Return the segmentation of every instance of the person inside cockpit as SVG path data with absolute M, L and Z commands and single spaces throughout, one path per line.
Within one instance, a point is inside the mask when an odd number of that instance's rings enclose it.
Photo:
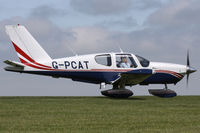
M 131 66 L 129 62 L 128 61 L 127 57 L 121 57 L 121 61 L 119 65 L 121 69 L 122 68 L 130 68 Z

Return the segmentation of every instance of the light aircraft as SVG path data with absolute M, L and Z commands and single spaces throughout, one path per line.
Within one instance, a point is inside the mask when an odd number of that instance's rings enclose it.
M 150 61 L 140 56 L 129 53 L 122 52 L 114 53 L 102 53 L 83 55 L 79 55 L 75 56 L 56 59 L 52 59 L 39 44 L 28 31 L 24 26 L 17 24 L 19 25 L 9 25 L 5 26 L 7 33 L 16 51 L 19 58 L 20 62 L 12 61 L 9 60 L 3 61 L 10 66 L 3 68 L 7 71 L 41 75 L 50 76 L 54 78 L 69 78 L 73 80 L 73 81 L 77 81 L 96 84 L 100 84 L 100 88 L 105 88 L 105 85 L 109 84 L 113 86 L 113 88 L 108 90 L 101 91 L 102 95 L 110 97 L 119 98 L 127 98 L 133 95 L 132 91 L 125 88 L 127 86 L 142 85 L 157 84 L 161 84 L 165 85 L 164 89 L 150 89 L 149 92 L 150 94 L 161 97 L 173 97 L 177 95 L 174 91 L 167 88 L 167 84 L 175 84 L 181 80 L 186 74 L 188 79 L 190 74 L 196 71 L 194 68 L 190 67 L 189 54 L 188 52 L 187 57 L 187 65 L 182 65 L 169 63 L 155 62 Z

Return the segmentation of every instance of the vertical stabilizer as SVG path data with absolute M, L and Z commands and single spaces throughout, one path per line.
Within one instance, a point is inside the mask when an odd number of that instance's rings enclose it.
M 6 26 L 5 26 L 7 34 L 8 34 L 16 51 L 19 58 L 22 63 L 27 62 L 47 62 L 52 60 L 48 54 L 46 52 L 33 37 L 24 26 L 20 25 L 8 25 Z

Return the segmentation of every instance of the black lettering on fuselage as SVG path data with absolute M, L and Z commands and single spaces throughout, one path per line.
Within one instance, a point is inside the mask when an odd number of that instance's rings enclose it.
M 89 61 L 84 61 L 85 65 L 86 65 L 86 69 L 88 69 L 88 65 Z
M 64 61 L 65 70 L 66 69 L 70 69 L 68 68 L 77 69 L 88 69 L 88 67 L 89 61 L 76 61 L 78 62 L 74 61 Z M 57 61 L 55 65 L 58 67 L 58 65 L 59 65 L 61 64 L 57 64 Z
M 56 61 L 54 61 L 52 62 L 52 66 L 54 69 L 58 69 L 58 65 Z
M 82 64 L 80 60 L 79 62 L 79 66 L 78 69 L 84 69 Z
M 77 65 L 75 61 L 73 61 L 71 62 L 71 66 L 73 69 L 77 69 Z
M 65 66 L 66 70 L 70 65 L 70 62 L 68 61 L 64 61 Z

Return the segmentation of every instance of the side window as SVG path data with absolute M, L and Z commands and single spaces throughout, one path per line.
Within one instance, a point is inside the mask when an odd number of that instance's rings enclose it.
M 103 54 L 105 55 L 99 55 L 95 56 L 95 61 L 99 64 L 107 66 L 111 66 L 112 65 L 111 61 L 112 63 L 111 59 L 111 55 L 107 54 Z
M 127 54 L 117 54 L 116 57 L 116 63 L 118 68 L 136 68 L 137 66 L 136 62 L 135 61 L 132 56 L 133 55 Z

